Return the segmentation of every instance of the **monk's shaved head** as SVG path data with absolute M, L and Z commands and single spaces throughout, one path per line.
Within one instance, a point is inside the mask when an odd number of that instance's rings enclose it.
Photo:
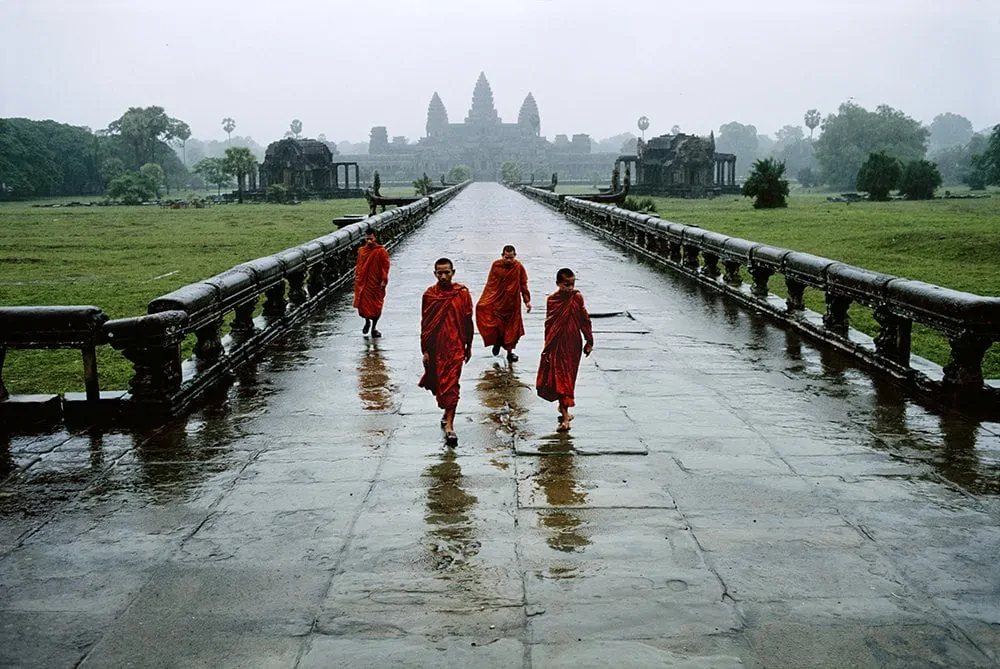
M 446 265 L 453 270 L 454 267 L 452 261 L 448 258 L 443 257 L 435 260 L 435 267 L 442 265 Z
M 574 278 L 575 276 L 574 272 L 568 268 L 562 268 L 557 271 L 556 278 L 556 283 L 561 283 L 567 279 Z
M 516 253 L 516 248 L 512 245 L 507 245 L 502 248 L 502 253 L 508 253 L 506 252 Z

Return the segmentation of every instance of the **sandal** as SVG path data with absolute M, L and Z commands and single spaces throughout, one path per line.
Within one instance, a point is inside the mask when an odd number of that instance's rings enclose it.
M 382 333 L 380 331 L 376 330 L 372 330 L 372 337 L 374 338 L 378 338 L 382 337 Z
M 363 327 L 362 332 L 363 334 L 367 335 L 369 331 L 371 326 L 371 322 L 367 320 L 366 321 Z
M 560 422 L 557 428 L 556 429 L 557 432 L 567 432 L 570 430 L 570 426 L 568 422 Z
M 445 442 L 446 446 L 450 447 L 454 447 L 458 445 L 458 438 L 456 432 L 446 432 L 445 438 Z

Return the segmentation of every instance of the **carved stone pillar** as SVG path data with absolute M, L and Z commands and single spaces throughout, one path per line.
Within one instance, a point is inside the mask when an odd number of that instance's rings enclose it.
M 306 301 L 307 297 L 305 289 L 305 270 L 291 273 L 286 277 L 289 285 L 288 292 L 288 299 L 294 305 L 298 305 Z
M 3 367 L 7 350 L 7 346 L 0 346 L 0 401 L 5 400 L 9 397 L 9 392 L 7 389 L 3 380 Z
M 823 317 L 823 322 L 826 329 L 842 335 L 846 335 L 849 328 L 849 319 L 848 310 L 852 301 L 850 298 L 829 291 L 825 292 L 826 312 Z
M 692 245 L 683 245 L 683 259 L 682 263 L 685 267 L 696 270 L 699 266 L 699 262 L 698 258 L 699 254 L 699 247 Z
M 185 336 L 186 313 L 179 311 L 170 311 L 143 316 L 109 321 L 104 329 L 111 347 L 122 351 L 123 356 L 132 363 L 134 371 L 129 387 L 133 401 L 146 404 L 154 404 L 169 409 L 176 393 L 181 389 L 182 377 L 180 346 Z
M 263 307 L 264 314 L 271 318 L 276 318 L 282 316 L 285 312 L 287 305 L 285 297 L 286 284 L 285 280 L 281 282 L 269 289 L 265 293 L 265 301 Z
M 751 294 L 756 297 L 764 299 L 768 297 L 769 293 L 768 282 L 774 271 L 770 268 L 759 266 L 752 266 L 748 268 L 753 280 L 753 284 L 751 288 Z
M 213 360 L 219 357 L 223 350 L 220 333 L 222 321 L 218 320 L 203 326 L 195 331 L 197 340 L 194 349 L 195 355 L 201 360 Z
M 724 264 L 725 270 L 723 279 L 725 283 L 731 286 L 737 287 L 742 284 L 741 271 L 741 263 L 734 261 L 725 261 Z
M 977 390 L 983 386 L 982 361 L 985 354 L 993 342 L 988 339 L 969 334 L 961 334 L 956 336 L 949 336 L 949 341 L 951 345 L 951 352 L 949 360 L 943 369 L 944 373 L 943 384 L 947 390 Z
M 238 305 L 234 310 L 234 319 L 232 323 L 232 330 L 245 332 L 252 331 L 255 327 L 253 321 L 253 315 L 256 305 L 256 299 Z
M 668 251 L 668 259 L 676 263 L 680 263 L 682 260 L 682 246 L 679 242 L 673 241 L 667 241 Z
M 912 323 L 909 319 L 901 318 L 892 313 L 884 305 L 880 305 L 873 310 L 873 316 L 880 326 L 878 334 L 874 339 L 876 350 L 878 354 L 903 366 L 909 366 L 911 351 L 911 339 Z
M 320 293 L 326 284 L 323 274 L 321 262 L 310 267 L 308 281 L 308 290 L 310 297 L 314 297 Z
M 788 277 L 785 277 L 786 288 L 788 292 L 788 296 L 786 299 L 786 307 L 789 312 L 794 311 L 801 311 L 805 309 L 804 300 L 804 292 L 806 285 Z
M 717 278 L 721 273 L 718 266 L 719 262 L 719 256 L 713 253 L 703 253 L 704 264 L 702 268 L 702 272 L 703 274 L 712 278 Z

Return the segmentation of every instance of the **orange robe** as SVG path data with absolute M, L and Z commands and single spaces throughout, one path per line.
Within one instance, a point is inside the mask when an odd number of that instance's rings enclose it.
M 425 291 L 422 302 L 421 337 L 421 353 L 429 353 L 429 360 L 418 386 L 428 389 L 437 399 L 438 406 L 442 409 L 453 409 L 457 407 L 459 396 L 459 381 L 464 361 L 465 349 L 472 344 L 474 331 L 472 322 L 473 304 L 469 290 L 462 284 L 453 283 L 449 290 L 442 290 L 436 283 Z
M 536 380 L 537 395 L 548 401 L 559 401 L 562 406 L 574 406 L 575 387 L 583 346 L 581 335 L 586 342 L 593 345 L 593 337 L 590 318 L 585 306 L 582 294 L 578 291 L 566 292 L 559 290 L 547 297 L 547 308 L 545 324 L 545 340 Z
M 476 323 L 485 346 L 501 345 L 508 350 L 512 350 L 524 333 L 520 301 L 531 302 L 527 284 L 527 274 L 523 265 L 515 259 L 508 268 L 502 258 L 493 262 L 487 281 L 480 298 L 476 305 Z
M 389 256 L 385 248 L 380 244 L 376 244 L 370 248 L 365 244 L 358 249 L 357 256 L 353 306 L 357 308 L 360 316 L 367 319 L 376 319 L 380 317 L 382 312 L 390 263 Z

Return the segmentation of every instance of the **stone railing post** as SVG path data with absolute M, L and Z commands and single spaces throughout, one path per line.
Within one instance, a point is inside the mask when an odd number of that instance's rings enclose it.
M 196 341 L 194 348 L 195 355 L 201 360 L 207 361 L 217 359 L 221 354 L 223 350 L 220 333 L 222 322 L 221 318 L 206 324 L 199 328 L 195 331 Z
M 0 401 L 6 400 L 10 396 L 3 379 L 3 369 L 7 348 L 8 347 L 0 345 Z
M 284 280 L 265 291 L 265 301 L 263 307 L 263 311 L 265 315 L 272 319 L 281 317 L 285 313 L 287 306 L 287 302 L 285 298 L 286 287 L 286 283 L 290 283 L 290 276 L 287 282 Z
M 682 265 L 690 269 L 697 270 L 699 266 L 699 247 L 695 245 L 683 245 L 683 256 Z
M 785 282 L 788 295 L 786 299 L 786 308 L 788 312 L 801 311 L 805 310 L 804 299 L 804 293 L 806 285 L 794 279 L 788 278 L 786 275 Z
M 124 357 L 133 363 L 134 373 L 129 383 L 132 400 L 139 403 L 156 405 L 170 410 L 176 394 L 180 391 L 182 379 L 180 345 L 184 338 L 188 315 L 182 311 L 166 311 L 144 316 L 107 321 L 104 330 L 106 339 L 115 350 L 121 350 Z
M 717 254 L 703 251 L 702 256 L 704 260 L 704 264 L 702 268 L 702 272 L 704 275 L 714 279 L 720 275 L 719 263 L 720 259 Z
M 741 263 L 736 261 L 725 261 L 724 266 L 725 270 L 723 279 L 726 284 L 732 286 L 737 287 L 742 285 L 741 268 Z
M 308 291 L 310 297 L 314 297 L 321 292 L 326 284 L 324 276 L 324 269 L 322 263 L 316 263 L 309 269 L 308 282 Z
M 768 285 L 770 277 L 774 274 L 774 270 L 770 268 L 758 265 L 753 265 L 748 269 L 753 281 L 751 289 L 751 294 L 759 298 L 767 298 L 769 294 L 769 289 Z
M 242 303 L 236 306 L 234 310 L 234 319 L 231 326 L 232 330 L 243 332 L 248 332 L 254 330 L 253 313 L 256 307 L 257 299 Z
M 307 300 L 307 296 L 305 288 L 306 274 L 305 270 L 290 273 L 287 278 L 288 284 L 288 300 L 294 305 L 299 305 L 303 303 Z
M 824 326 L 829 330 L 846 336 L 849 329 L 849 319 L 848 310 L 852 301 L 849 297 L 837 294 L 827 289 L 825 295 L 826 311 L 823 317 Z
M 950 361 L 943 367 L 944 375 L 942 382 L 946 390 L 953 391 L 971 390 L 977 391 L 983 386 L 982 361 L 985 354 L 992 344 L 992 340 L 970 333 L 964 333 L 957 335 L 949 335 L 948 339 L 951 345 Z
M 909 366 L 911 351 L 911 343 L 912 321 L 893 314 L 883 303 L 872 310 L 874 319 L 879 323 L 879 331 L 874 340 L 877 353 L 890 360 L 904 366 Z

